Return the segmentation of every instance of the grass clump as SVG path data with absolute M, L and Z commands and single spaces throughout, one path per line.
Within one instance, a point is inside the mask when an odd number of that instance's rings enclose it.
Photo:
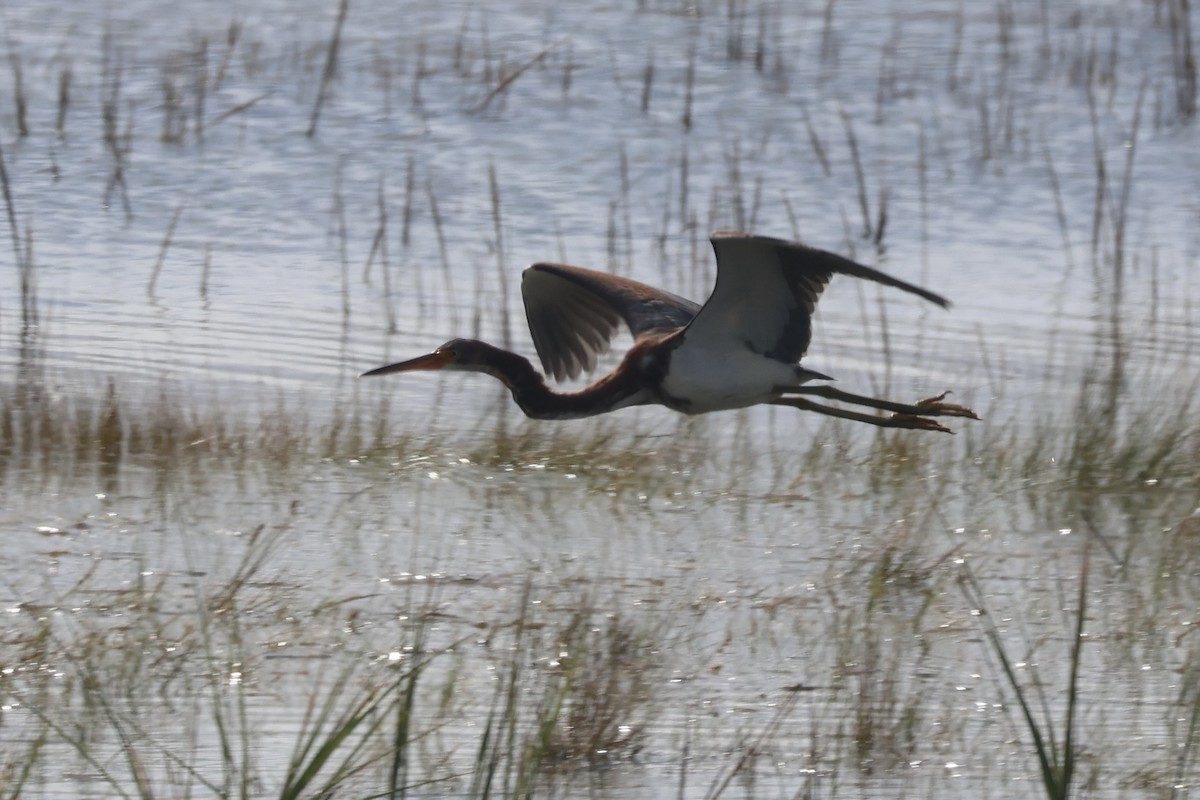
M 650 641 L 618 614 L 606 615 L 601 619 L 583 609 L 573 611 L 557 639 L 561 649 L 556 659 L 559 674 L 555 705 L 557 713 L 545 715 L 545 722 L 550 724 L 540 732 L 538 742 L 543 761 L 556 765 L 569 765 L 581 761 L 593 765 L 637 754 L 643 740 L 657 658 Z
M 255 527 L 238 562 L 222 578 L 210 574 L 197 584 L 193 608 L 168 607 L 179 590 L 165 578 L 104 598 L 104 607 L 121 611 L 110 615 L 94 607 L 62 613 L 93 595 L 91 574 L 44 608 L 29 607 L 6 637 L 9 646 L 0 685 L 7 711 L 0 719 L 6 742 L 25 741 L 21 748 L 6 747 L 0 769 L 0 797 L 18 797 L 30 781 L 43 780 L 50 761 L 71 753 L 92 781 L 118 796 L 150 798 L 177 793 L 240 797 L 410 796 L 414 791 L 469 782 L 469 797 L 526 795 L 590 766 L 632 756 L 643 742 L 659 662 L 649 632 L 621 615 L 600 613 L 586 596 L 562 596 L 562 605 L 537 603 L 530 583 L 512 622 L 494 627 L 490 638 L 505 654 L 494 666 L 496 699 L 485 726 L 472 726 L 474 695 L 459 690 L 468 670 L 485 664 L 465 648 L 478 632 L 447 640 L 438 627 L 435 597 L 406 598 L 406 613 L 393 634 L 401 641 L 388 654 L 276 662 L 268 645 L 290 634 L 272 632 L 273 620 L 291 620 L 292 638 L 310 637 L 346 649 L 355 642 L 338 604 L 299 608 L 278 572 L 277 556 L 289 533 L 287 524 Z M 438 736 L 452 728 L 477 738 L 473 765 L 443 748 Z M 290 707 L 299 714 L 295 725 L 284 724 L 282 736 L 293 741 L 284 763 L 274 763 L 281 734 L 271 717 Z
M 636 754 L 641 747 L 652 706 L 652 687 L 658 663 L 652 637 L 617 614 L 599 614 L 585 595 L 556 613 L 557 625 L 546 629 L 540 613 L 534 616 L 531 585 L 527 583 L 519 617 L 511 623 L 510 657 L 498 682 L 480 742 L 468 797 L 527 796 L 538 786 L 576 773 L 579 766 L 593 766 Z
M 965 562 L 959 584 L 978 619 L 991 653 L 998 661 L 1007 684 L 1016 698 L 1026 730 L 1032 742 L 1038 763 L 1045 796 L 1053 800 L 1066 800 L 1071 797 L 1081 749 L 1077 739 L 1080 710 L 1080 677 L 1083 647 L 1085 639 L 1084 626 L 1087 613 L 1089 560 L 1088 549 L 1085 545 L 1078 581 L 1078 592 L 1065 663 L 1067 682 L 1065 689 L 1065 706 L 1061 722 L 1057 727 L 1054 723 L 1044 682 L 1035 672 L 1031 681 L 1025 683 L 1017 675 L 1018 659 L 1012 656 L 986 600 L 986 596 L 979 582 Z M 1021 663 L 1033 660 L 1027 657 L 1019 659 Z

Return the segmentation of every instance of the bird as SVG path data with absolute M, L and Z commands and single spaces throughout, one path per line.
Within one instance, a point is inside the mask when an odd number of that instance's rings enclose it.
M 709 237 L 718 263 L 715 287 L 704 305 L 625 277 L 558 263 L 535 263 L 523 270 L 521 290 L 532 340 L 546 374 L 561 382 L 593 371 L 624 323 L 635 340 L 616 368 L 578 391 L 555 392 L 527 358 L 476 339 L 454 338 L 426 355 L 365 371 L 361 377 L 430 370 L 481 372 L 502 381 L 526 416 L 542 421 L 584 418 L 634 406 L 656 404 L 690 415 L 768 404 L 791 407 L 882 427 L 953 432 L 935 417 L 979 418 L 969 407 L 944 401 L 949 392 L 912 403 L 900 403 L 846 392 L 822 382 L 834 379 L 799 364 L 812 340 L 812 319 L 818 299 L 835 274 L 856 277 L 907 292 L 947 309 L 950 303 L 942 296 L 836 254 L 796 242 L 735 231 L 718 231 Z M 812 401 L 813 397 L 890 413 L 868 413 Z

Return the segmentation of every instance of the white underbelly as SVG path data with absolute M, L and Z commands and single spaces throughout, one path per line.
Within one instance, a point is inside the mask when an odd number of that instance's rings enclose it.
M 694 414 L 745 407 L 766 402 L 779 397 L 779 387 L 797 386 L 799 382 L 795 367 L 740 348 L 726 353 L 701 352 L 691 353 L 685 343 L 673 353 L 668 371 L 661 385 L 663 393 L 677 404 L 678 410 Z

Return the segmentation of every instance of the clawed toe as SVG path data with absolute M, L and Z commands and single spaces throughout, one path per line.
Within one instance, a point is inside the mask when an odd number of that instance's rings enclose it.
M 894 427 L 901 427 L 913 429 L 936 431 L 953 434 L 954 431 L 931 418 L 907 414 L 895 414 L 888 418 L 892 423 Z
M 949 390 L 938 395 L 918 401 L 915 405 L 924 413 L 945 416 L 953 416 L 979 420 L 979 418 L 975 412 L 968 407 L 958 404 L 941 402 L 950 394 Z

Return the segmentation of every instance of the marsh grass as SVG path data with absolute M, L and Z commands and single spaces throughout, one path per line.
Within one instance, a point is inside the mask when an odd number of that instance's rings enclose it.
M 125 387 L 111 379 L 98 396 L 58 394 L 34 383 L 0 389 L 0 470 L 7 479 L 27 486 L 95 476 L 104 485 L 117 486 L 129 470 L 147 470 L 183 479 L 199 478 L 215 470 L 283 476 L 314 461 L 403 452 L 405 437 L 391 432 L 388 402 L 370 406 L 348 403 L 319 423 L 302 408 L 291 406 L 281 399 L 265 400 L 261 406 L 232 411 L 210 401 L 194 402 L 185 391 L 164 384 L 147 394 L 143 387 Z
M 283 519 L 253 526 L 231 568 L 211 573 L 194 586 L 194 608 L 180 607 L 180 575 L 165 575 L 116 591 L 103 590 L 94 569 L 44 605 L 21 605 L 25 621 L 9 629 L 0 695 L 10 712 L 0 718 L 7 742 L 0 790 L 15 798 L 35 775 L 45 781 L 46 751 L 74 753 L 94 781 L 121 797 L 154 798 L 181 790 L 227 797 L 320 797 L 384 786 L 383 796 L 404 797 L 421 787 L 453 785 L 470 776 L 470 797 L 523 796 L 584 766 L 627 760 L 638 751 L 649 719 L 666 626 L 651 627 L 598 608 L 588 593 L 527 585 L 509 622 L 495 622 L 487 638 L 495 649 L 496 702 L 480 734 L 474 771 L 430 744 L 443 727 L 472 714 L 472 695 L 456 695 L 463 676 L 461 650 L 477 633 L 434 644 L 431 626 L 438 617 L 437 589 L 407 599 L 401 645 L 387 658 L 314 660 L 275 691 L 269 685 L 278 678 L 262 639 L 272 620 L 304 618 L 307 638 L 338 641 L 342 601 L 299 609 L 274 573 L 297 509 Z M 260 709 L 277 690 L 302 697 L 291 750 L 282 771 L 264 760 Z M 27 721 L 14 728 L 13 714 Z
M 537 745 L 541 751 L 540 759 L 558 767 L 584 762 L 591 766 L 634 756 L 640 750 L 650 716 L 653 685 L 662 657 L 657 651 L 666 638 L 662 631 L 642 630 L 616 613 L 602 614 L 593 608 L 588 597 L 580 598 L 556 636 L 556 644 L 560 649 L 551 664 L 560 674 L 553 713 L 544 715 L 538 730 Z
M 168 578 L 146 579 L 91 606 L 96 616 L 64 628 L 30 606 L 16 641 L 20 664 L 60 664 L 67 650 L 75 655 L 59 690 L 21 669 L 4 690 L 36 719 L 20 750 L 5 753 L 12 787 L 26 785 L 39 770 L 17 766 L 65 745 L 103 782 L 132 797 L 162 796 L 165 770 L 178 782 L 231 796 L 312 796 L 373 784 L 399 797 L 419 786 L 463 784 L 471 797 L 529 795 L 597 765 L 627 761 L 651 743 L 669 630 L 607 609 L 620 604 L 561 587 L 548 603 L 542 586 L 529 583 L 509 620 L 493 622 L 486 638 L 495 654 L 493 698 L 478 727 L 471 762 L 438 751 L 439 731 L 474 712 L 456 687 L 463 680 L 465 639 L 434 642 L 424 613 L 411 614 L 402 661 L 386 668 L 340 660 L 320 667 L 308 685 L 287 768 L 278 776 L 260 763 L 253 688 L 266 668 L 253 628 L 265 619 L 295 616 L 268 588 L 299 505 L 278 519 L 251 527 L 234 568 L 208 581 L 193 610 L 168 610 Z M 1073 515 L 1106 529 L 1114 562 L 1133 572 L 1149 553 L 1180 575 L 1194 569 L 1200 549 L 1186 496 L 1146 487 L 1145 480 L 1193 487 L 1194 429 L 1186 414 L 1161 413 L 1168 396 L 1127 409 L 1132 427 L 1113 430 L 1103 415 L 1082 416 L 1074 430 L 1043 420 L 1036 437 L 1005 435 L 1002 421 L 965 429 L 952 441 L 882 431 L 862 438 L 837 420 L 818 424 L 811 447 L 776 453 L 776 483 L 748 493 L 728 477 L 759 452 L 751 429 L 734 434 L 728 451 L 670 473 L 678 486 L 713 486 L 770 504 L 803 494 L 829 509 L 852 485 L 902 517 L 881 534 L 885 545 L 838 564 L 831 588 L 827 601 L 832 680 L 806 734 L 816 771 L 804 779 L 813 791 L 838 784 L 849 763 L 860 776 L 887 775 L 930 756 L 930 730 L 941 747 L 956 746 L 938 695 L 939 624 L 965 543 L 929 538 L 955 503 L 1008 492 L 1050 521 Z M 393 433 L 388 406 L 360 399 L 327 422 L 279 406 L 259 418 L 196 408 L 166 389 L 136 402 L 114 380 L 94 399 L 60 399 L 48 407 L 10 402 L 5 409 L 6 484 L 25 490 L 93 474 L 118 486 L 137 470 L 163 474 L 174 492 L 228 469 L 276 477 L 281 488 L 316 462 L 356 460 L 387 482 L 408 481 L 407 457 L 433 452 L 490 471 L 531 467 L 568 475 L 621 504 L 667 474 L 661 461 L 689 463 L 706 420 L 681 420 L 679 429 L 652 437 L 631 436 L 625 426 L 600 419 L 586 430 L 508 426 L 439 439 Z M 974 565 L 962 591 L 971 608 L 985 610 L 984 639 L 1018 705 L 1048 796 L 1063 797 L 1077 782 L 1080 652 L 1069 652 L 1066 717 L 1050 720 L 1060 689 L 1018 676 L 1012 638 L 987 627 L 1000 611 L 982 589 L 980 565 Z M 788 693 L 772 721 L 742 733 L 707 795 L 755 790 L 779 736 L 794 736 L 806 692 Z M 1195 767 L 1197 667 L 1192 659 L 1172 709 L 1178 753 L 1167 767 L 1184 781 Z M 173 739 L 154 732 L 154 705 L 182 691 L 195 699 Z M 1126 626 L 1154 628 L 1163 603 L 1189 602 L 1173 584 L 1128 615 Z M 218 769 L 201 765 L 205 730 L 216 730 Z M 49 608 L 94 595 L 87 575 Z M 1134 539 L 1117 535 L 1105 505 L 1125 515 Z M 335 601 L 311 617 L 328 625 Z M 122 623 L 109 624 L 105 609 L 122 608 Z M 1152 542 L 1143 533 L 1157 526 L 1170 534 Z M 1051 453 L 1061 457 L 1048 476 L 1043 465 Z M 1078 624 L 1088 610 L 1080 594 Z
M 1191 777 L 1195 775 L 1200 747 L 1200 659 L 1193 648 L 1181 672 L 1182 678 L 1178 700 L 1183 716 L 1177 718 L 1177 725 L 1173 730 L 1173 739 L 1177 742 L 1175 762 L 1171 771 L 1172 778 L 1171 791 L 1173 796 L 1177 793 L 1178 787 L 1186 786 Z
M 1191 7 L 1189 0 L 1165 0 L 1168 15 L 1167 24 L 1170 34 L 1170 38 L 1177 113 L 1182 120 L 1192 119 L 1196 112 L 1198 87 L 1196 58 L 1193 50 Z
M 25 233 L 23 237 L 18 221 L 17 210 L 6 165 L 3 148 L 0 146 L 0 192 L 3 196 L 14 260 L 17 269 L 21 307 L 22 342 L 29 340 L 31 330 L 38 324 L 39 309 L 31 227 L 27 222 Z
M 744 413 L 721 420 L 677 418 L 647 426 L 630 426 L 615 418 L 600 418 L 587 425 L 498 424 L 486 414 L 472 427 L 416 434 L 399 424 L 387 393 L 355 393 L 329 413 L 314 413 L 278 399 L 226 408 L 165 384 L 149 393 L 110 380 L 95 394 L 50 392 L 36 360 L 22 382 L 0 390 L 0 472 L 5 480 L 31 485 L 90 475 L 111 488 L 133 467 L 191 479 L 221 469 L 283 477 L 317 461 L 354 459 L 384 469 L 422 452 L 453 454 L 479 466 L 498 469 L 529 466 L 585 476 L 618 488 L 636 488 L 671 465 L 703 465 L 683 471 L 695 481 L 727 473 L 730 491 L 745 492 L 736 479 L 740 465 L 756 460 L 762 434 Z M 983 411 L 985 421 L 964 427 L 949 445 L 940 438 L 880 430 L 866 434 L 835 420 L 813 420 L 812 435 L 793 448 L 772 449 L 770 478 L 758 493 L 801 492 L 819 498 L 838 483 L 884 496 L 919 489 L 920 502 L 933 503 L 963 495 L 969 482 L 985 481 L 993 491 L 1019 496 L 1037 516 L 1063 523 L 1094 512 L 1098 504 L 1119 508 L 1129 515 L 1152 511 L 1163 499 L 1179 500 L 1170 513 L 1187 514 L 1187 492 L 1195 490 L 1200 434 L 1193 392 L 1182 389 L 1146 401 L 1133 389 L 1172 369 L 1164 362 L 1141 363 L 1116 388 L 1102 350 L 1081 378 L 1072 409 L 1013 419 L 1002 399 Z M 714 420 L 720 423 L 721 448 L 704 447 Z M 792 426 L 794 416 L 774 414 L 770 424 Z
M 862 774 L 889 773 L 921 757 L 930 716 L 935 714 L 934 685 L 920 676 L 931 671 L 933 644 L 926 630 L 937 627 L 929 621 L 937 598 L 943 590 L 944 575 L 954 550 L 930 554 L 921 543 L 922 525 L 902 520 L 892 530 L 881 552 L 864 555 L 850 571 L 838 576 L 838 584 L 863 588 L 861 592 L 847 593 L 831 586 L 828 606 L 835 617 L 837 688 L 832 694 L 853 712 L 837 733 L 850 743 L 854 760 Z
M 335 24 L 327 48 L 325 62 L 320 81 L 318 90 L 306 135 L 311 138 L 315 135 L 323 106 L 329 94 L 330 88 L 337 72 L 338 62 L 338 54 L 340 49 L 343 28 L 350 5 L 349 0 L 340 0 Z
M 20 55 L 16 51 L 11 40 L 8 44 L 8 59 L 13 82 L 12 92 L 15 109 L 15 117 L 18 135 L 25 138 L 29 135 L 28 118 L 28 102 L 25 91 L 23 72 Z
M 1017 656 L 1010 653 L 982 587 L 969 566 L 964 562 L 959 586 L 977 616 L 991 652 L 1000 665 L 1006 683 L 1016 698 L 1026 730 L 1033 744 L 1046 797 L 1056 800 L 1065 800 L 1071 796 L 1082 745 L 1077 741 L 1080 712 L 1080 679 L 1088 598 L 1089 550 L 1086 537 L 1078 578 L 1078 592 L 1071 625 L 1068 631 L 1066 664 L 1065 709 L 1059 724 L 1055 724 L 1045 683 L 1035 668 L 1029 681 L 1023 681 L 1018 675 L 1018 664 L 1034 660 L 1031 655 Z
M 792 716 L 799 702 L 799 692 L 789 692 L 776 704 L 770 720 L 761 729 L 742 735 L 733 749 L 729 762 L 712 782 L 704 794 L 705 800 L 714 800 L 724 795 L 738 780 L 749 796 L 754 796 L 757 784 L 756 762 L 767 754 L 770 741 L 779 735 L 792 720 Z

